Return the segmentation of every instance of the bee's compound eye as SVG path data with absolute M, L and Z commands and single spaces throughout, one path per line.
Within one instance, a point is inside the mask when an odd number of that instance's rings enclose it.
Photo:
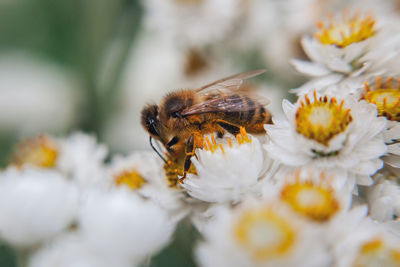
M 153 118 L 149 118 L 146 123 L 148 125 L 153 125 L 155 121 L 154 120 Z
M 155 124 L 155 120 L 153 118 L 149 118 L 146 123 L 148 128 L 148 131 L 152 134 L 157 136 L 159 135 L 157 130 L 156 129 Z

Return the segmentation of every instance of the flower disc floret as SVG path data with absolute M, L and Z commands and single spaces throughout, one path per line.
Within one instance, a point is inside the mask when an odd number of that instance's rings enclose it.
M 145 180 L 140 174 L 137 170 L 133 169 L 131 170 L 125 170 L 115 175 L 115 181 L 117 185 L 125 185 L 132 189 L 133 190 L 140 188 L 141 188 L 146 181 Z
M 391 76 L 384 82 L 382 82 L 382 77 L 377 77 L 375 84 L 371 85 L 371 86 L 367 83 L 364 84 L 366 93 L 363 97 L 367 102 L 375 104 L 377 107 L 379 116 L 385 116 L 387 119 L 395 121 L 400 121 L 400 80 L 396 81 L 397 85 L 396 87 Z
M 339 104 L 335 98 L 328 99 L 326 96 L 318 99 L 314 90 L 314 100 L 312 103 L 306 94 L 305 97 L 305 102 L 301 100 L 301 106 L 297 109 L 296 116 L 296 131 L 309 139 L 312 139 L 322 144 L 327 146 L 332 138 L 338 134 L 344 132 L 353 119 L 350 113 L 350 109 L 345 109 L 343 106 L 344 102 L 343 101 Z
M 327 45 L 334 45 L 338 47 L 342 48 L 354 43 L 360 42 L 371 37 L 376 33 L 375 26 L 375 20 L 370 14 L 362 18 L 357 12 L 353 16 L 349 16 L 344 12 L 341 18 L 336 19 L 331 15 L 326 23 L 320 21 L 316 24 L 319 29 L 314 35 L 322 44 Z
M 273 210 L 267 209 L 262 209 L 250 210 L 240 217 L 234 229 L 236 240 L 244 249 L 251 253 L 255 260 L 265 260 L 281 256 L 287 253 L 295 242 L 296 237 L 296 233 L 290 222 L 283 217 L 277 214 Z
M 296 181 L 295 183 L 288 184 L 284 186 L 281 192 L 281 199 L 287 203 L 297 212 L 313 220 L 318 222 L 322 222 L 330 219 L 339 209 L 339 204 L 331 188 L 327 188 L 322 185 L 316 185 L 309 181 L 305 182 Z
M 51 168 L 55 166 L 57 158 L 59 153 L 57 145 L 49 136 L 45 135 L 40 135 L 35 138 L 29 138 L 23 141 L 16 146 L 12 159 L 12 164 L 18 167 L 28 164 L 40 167 L 47 168 Z
M 354 266 L 357 267 L 380 266 L 386 266 L 391 267 L 400 266 L 400 249 L 388 245 L 380 238 L 368 241 L 362 245 L 358 256 L 355 261 Z

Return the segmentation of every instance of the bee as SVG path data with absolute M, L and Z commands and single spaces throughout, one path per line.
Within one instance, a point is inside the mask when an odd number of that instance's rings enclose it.
M 191 89 L 181 90 L 167 94 L 159 105 L 148 105 L 144 107 L 141 113 L 141 123 L 144 128 L 150 135 L 150 144 L 157 154 L 166 162 L 164 158 L 152 144 L 152 138 L 161 142 L 166 149 L 168 154 L 176 158 L 184 157 L 184 171 L 183 176 L 180 181 L 184 180 L 191 165 L 191 158 L 195 153 L 195 148 L 202 148 L 204 143 L 203 136 L 207 134 L 216 133 L 218 137 L 222 137 L 227 131 L 235 136 L 240 132 L 240 127 L 244 127 L 247 132 L 255 134 L 265 134 L 264 124 L 272 123 L 271 116 L 265 106 L 268 102 L 267 100 L 254 94 L 250 91 L 246 90 L 241 87 L 243 80 L 262 74 L 266 70 L 255 70 L 230 76 L 213 82 L 197 89 Z

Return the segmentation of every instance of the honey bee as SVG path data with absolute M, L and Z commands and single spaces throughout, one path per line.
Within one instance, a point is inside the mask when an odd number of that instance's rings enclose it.
M 256 70 L 237 74 L 221 79 L 196 89 L 189 89 L 172 92 L 166 95 L 159 105 L 148 105 L 144 107 L 141 113 L 141 122 L 143 127 L 150 134 L 150 143 L 152 147 L 161 158 L 166 162 L 164 158 L 155 148 L 152 143 L 152 137 L 162 143 L 166 149 L 168 154 L 176 158 L 184 157 L 184 171 L 183 176 L 179 181 L 183 181 L 191 165 L 191 158 L 194 154 L 196 148 L 202 148 L 204 143 L 203 136 L 212 133 L 217 133 L 217 137 L 222 137 L 227 131 L 235 136 L 240 132 L 240 127 L 244 127 L 247 132 L 255 134 L 265 134 L 264 124 L 268 123 L 272 123 L 270 113 L 264 108 L 268 101 L 241 87 L 243 80 L 256 76 L 265 72 L 265 70 Z

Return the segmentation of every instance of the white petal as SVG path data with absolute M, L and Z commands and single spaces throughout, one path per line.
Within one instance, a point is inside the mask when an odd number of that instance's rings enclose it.
M 63 267 L 108 267 L 112 266 L 125 267 L 132 266 L 132 262 L 125 262 L 121 259 L 115 258 L 110 258 L 103 254 L 91 250 L 85 243 L 79 235 L 75 234 L 62 236 L 47 244 L 34 253 L 29 260 L 29 267 L 48 267 L 52 266 Z
M 315 62 L 321 62 L 321 58 L 317 45 L 317 41 L 313 38 L 307 36 L 302 38 L 301 43 L 304 51 L 311 60 Z
M 393 218 L 393 213 L 392 198 L 388 197 L 382 197 L 380 198 L 375 200 L 370 206 L 370 211 L 371 217 L 377 220 L 383 221 L 390 220 Z
M 135 259 L 147 256 L 156 252 L 168 243 L 174 229 L 174 224 L 169 220 L 167 212 L 150 201 L 141 199 L 139 196 L 124 188 L 120 188 L 109 192 L 94 192 L 90 194 L 81 211 L 79 222 L 83 237 L 87 242 L 90 247 L 98 252 L 111 257 L 118 257 L 124 259 Z
M 324 76 L 315 78 L 311 80 L 299 87 L 294 89 L 292 89 L 288 92 L 295 93 L 298 95 L 304 95 L 304 94 L 313 92 L 315 90 L 318 92 L 323 90 L 326 87 L 330 85 L 338 83 L 343 77 L 343 75 L 341 74 L 331 74 Z
M 291 59 L 291 63 L 296 69 L 298 71 L 301 73 L 311 76 L 320 76 L 330 74 L 328 73 L 332 72 L 323 65 L 319 63 L 315 63 L 306 61 L 298 60 L 293 59 L 292 61 Z
M 379 159 L 377 159 L 373 160 L 360 162 L 356 169 L 355 167 L 353 170 L 355 173 L 363 175 L 372 175 L 383 166 L 383 161 Z
M 394 141 L 395 140 L 400 138 L 400 123 L 396 122 L 394 122 L 390 121 L 389 123 L 388 121 L 388 130 L 384 132 L 385 140 L 386 142 L 390 143 Z
M 334 71 L 342 73 L 347 73 L 351 72 L 352 68 L 351 65 L 342 59 L 337 57 L 331 57 L 328 62 L 326 62 L 328 68 Z
M 400 155 L 400 143 L 398 143 L 394 144 L 388 145 L 388 152 L 393 154 Z
M 365 41 L 364 43 L 360 42 L 356 43 L 354 43 L 349 45 L 346 47 L 345 48 L 344 60 L 347 62 L 351 62 L 355 59 L 359 57 L 363 52 L 365 45 Z
M 373 179 L 368 175 L 358 175 L 356 176 L 357 182 L 357 184 L 361 185 L 368 186 L 373 184 Z
M 366 142 L 357 147 L 357 154 L 360 160 L 368 160 L 375 159 L 385 154 L 387 149 L 387 147 L 383 142 L 382 138 L 377 138 L 377 139 Z
M 42 242 L 55 235 L 67 227 L 74 219 L 77 211 L 78 199 L 78 193 L 76 188 L 68 181 L 58 173 L 53 171 L 26 169 L 20 172 L 9 169 L 3 174 L 7 177 L 0 178 L 0 237 L 15 246 L 30 246 Z
M 397 238 L 399 239 L 400 237 L 400 223 L 397 219 L 397 221 L 390 220 L 384 223 L 383 223 L 385 230 L 386 230 L 391 234 L 392 234 Z
M 386 156 L 382 157 L 382 158 L 386 164 L 390 165 L 391 166 L 396 168 L 400 168 L 400 156 L 396 155 L 390 155 Z
M 282 102 L 282 108 L 288 120 L 290 120 L 294 119 L 294 116 L 296 112 L 296 107 L 291 102 L 286 99 L 285 98 Z
M 286 150 L 283 149 L 275 144 L 268 144 L 263 146 L 265 147 L 271 157 L 287 165 L 292 166 L 300 166 L 305 164 L 311 160 L 307 157 L 298 153 L 298 154 L 294 153 L 290 153 Z

